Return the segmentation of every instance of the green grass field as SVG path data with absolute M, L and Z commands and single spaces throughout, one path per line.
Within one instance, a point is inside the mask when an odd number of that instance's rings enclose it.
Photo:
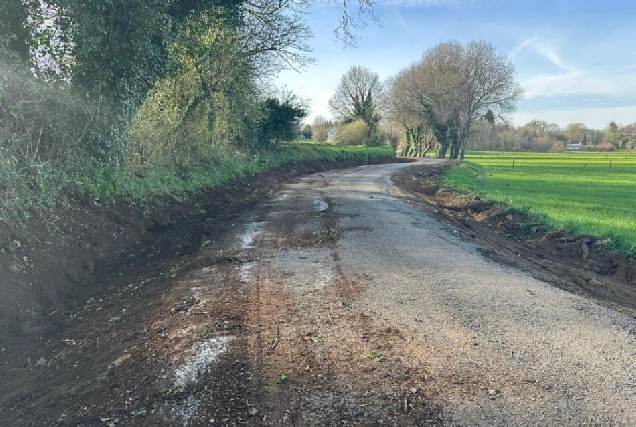
M 636 255 L 636 153 L 625 152 L 609 153 L 568 153 L 558 154 L 524 153 L 471 152 L 466 156 L 466 160 L 461 166 L 448 170 L 443 179 L 448 185 L 478 194 L 486 198 L 505 203 L 514 209 L 526 212 L 536 221 L 547 225 L 553 229 L 563 229 L 574 234 L 587 234 L 604 237 L 618 250 L 631 256 Z

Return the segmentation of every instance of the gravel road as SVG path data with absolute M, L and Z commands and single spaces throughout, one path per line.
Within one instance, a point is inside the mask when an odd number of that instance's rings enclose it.
M 328 347 L 330 338 L 351 350 L 354 342 L 333 334 L 366 335 L 341 319 L 356 315 L 381 325 L 394 325 L 403 338 L 383 347 L 387 365 L 399 360 L 407 372 L 425 372 L 415 389 L 408 377 L 388 385 L 389 379 L 365 377 L 366 371 L 356 373 L 330 366 L 333 383 L 367 383 L 398 390 L 400 382 L 411 391 L 425 394 L 440 409 L 437 424 L 478 426 L 595 425 L 636 426 L 636 320 L 541 282 L 524 273 L 492 262 L 482 255 L 489 248 L 480 248 L 462 237 L 462 233 L 435 220 L 412 204 L 391 184 L 390 175 L 409 164 L 387 164 L 312 175 L 282 188 L 254 217 L 254 223 L 247 225 L 240 249 L 246 260 L 240 271 L 241 280 L 258 286 L 261 295 L 287 296 L 297 312 L 288 324 L 281 326 L 281 343 L 292 328 L 301 335 L 311 326 L 331 331 L 331 336 L 325 333 L 323 353 Z M 348 288 L 350 298 L 343 302 L 347 315 L 334 315 L 338 321 L 320 324 L 323 311 L 339 304 L 343 283 L 356 283 Z M 311 400 L 326 399 L 314 393 L 299 407 L 307 424 L 318 426 Z M 299 243 L 303 237 L 329 243 L 310 245 Z M 390 423 L 391 417 L 384 420 L 360 421 L 365 425 Z M 328 423 L 334 423 L 338 416 L 334 411 Z M 395 425 L 414 425 L 405 420 Z M 367 415 L 378 418 L 382 411 Z M 410 406 L 404 398 L 405 413 Z

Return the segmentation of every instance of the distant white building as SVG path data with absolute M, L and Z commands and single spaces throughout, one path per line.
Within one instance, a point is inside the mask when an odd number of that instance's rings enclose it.
M 577 143 L 573 144 L 567 144 L 566 150 L 569 151 L 584 151 L 584 146 L 581 144 L 583 143 Z

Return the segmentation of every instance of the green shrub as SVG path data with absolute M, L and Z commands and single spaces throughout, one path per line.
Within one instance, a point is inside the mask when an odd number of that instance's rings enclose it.
M 357 120 L 356 121 L 343 125 L 338 129 L 335 138 L 336 145 L 360 145 L 364 144 L 369 132 L 369 127 L 363 120 Z

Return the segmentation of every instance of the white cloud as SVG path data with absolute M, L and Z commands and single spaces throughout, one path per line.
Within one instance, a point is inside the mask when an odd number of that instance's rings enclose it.
M 601 72 L 597 72 L 582 70 L 575 70 L 557 74 L 540 74 L 523 81 L 522 85 L 525 89 L 525 97 L 528 99 L 544 96 L 579 95 L 597 95 L 619 97 L 633 97 L 636 92 L 636 73 L 625 72 L 617 75 L 605 74 Z
M 510 56 L 515 59 L 528 61 L 527 54 L 538 56 L 559 69 L 555 72 L 544 71 L 527 78 L 521 82 L 526 91 L 524 96 L 529 99 L 545 96 L 552 97 L 567 95 L 594 95 L 618 97 L 633 97 L 636 92 L 636 65 L 625 67 L 621 69 L 595 68 L 586 67 L 582 64 L 572 64 L 560 54 L 554 43 L 539 36 L 533 36 L 523 41 L 511 51 Z M 525 58 L 520 57 L 525 53 Z
M 539 40 L 539 36 L 533 36 L 523 41 L 510 52 L 509 56 L 513 59 L 530 45 Z
M 556 47 L 549 41 L 544 39 L 539 36 L 534 36 L 527 39 L 521 43 L 511 51 L 510 55 L 513 59 L 525 51 L 529 51 L 549 62 L 560 69 L 570 71 L 574 71 L 576 68 L 565 61 L 558 52 Z

